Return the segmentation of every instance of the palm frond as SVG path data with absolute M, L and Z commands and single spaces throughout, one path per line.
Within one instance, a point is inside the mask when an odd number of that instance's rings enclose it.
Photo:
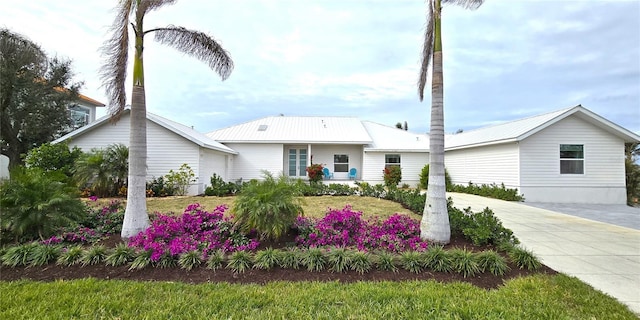
M 144 33 L 155 32 L 155 40 L 163 44 L 171 46 L 184 53 L 195 57 L 208 64 L 210 68 L 216 71 L 224 81 L 232 72 L 234 66 L 233 62 L 227 51 L 223 49 L 221 45 L 213 38 L 202 32 L 191 30 L 184 28 L 171 25 L 165 28 L 160 28 L 149 30 Z
M 418 92 L 420 101 L 423 101 L 424 97 L 424 90 L 426 86 L 428 70 L 432 60 L 433 51 L 434 31 L 434 14 L 433 1 L 429 0 L 427 4 L 428 4 L 428 11 L 426 24 L 425 29 L 420 71 L 418 83 Z
M 129 19 L 134 2 L 133 0 L 123 0 L 116 9 L 117 11 L 116 17 L 110 29 L 112 33 L 111 37 L 105 42 L 101 49 L 106 58 L 100 70 L 100 77 L 103 82 L 102 86 L 106 91 L 108 99 L 108 110 L 113 120 L 117 120 L 124 109 L 126 104 L 126 98 L 125 83 L 127 72 L 129 37 L 128 33 Z
M 442 2 L 448 4 L 452 4 L 463 7 L 463 8 L 468 9 L 474 10 L 478 8 L 483 4 L 484 0 L 442 0 Z
M 137 10 L 141 10 L 141 13 L 145 14 L 149 12 L 157 9 L 163 6 L 168 5 L 174 4 L 177 0 L 141 0 Z

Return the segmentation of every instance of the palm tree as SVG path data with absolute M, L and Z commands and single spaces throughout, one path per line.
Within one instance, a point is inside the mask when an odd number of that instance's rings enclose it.
M 129 24 L 133 30 L 135 52 L 133 59 L 133 82 L 130 123 L 129 166 L 127 202 L 121 236 L 126 239 L 131 237 L 148 227 L 149 223 L 145 199 L 147 151 L 146 126 L 146 111 L 143 62 L 144 36 L 154 32 L 156 41 L 171 46 L 184 53 L 195 57 L 206 63 L 225 80 L 233 69 L 233 63 L 227 52 L 212 38 L 205 33 L 171 25 L 166 27 L 143 30 L 143 20 L 146 14 L 163 6 L 175 3 L 175 0 L 121 0 L 116 8 L 117 14 L 111 29 L 113 35 L 105 43 L 102 49 L 107 58 L 102 68 L 101 76 L 109 101 L 109 112 L 114 122 L 118 120 L 126 104 L 125 82 L 127 69 L 129 37 Z
M 441 16 L 442 3 L 448 3 L 458 5 L 468 9 L 475 9 L 482 5 L 483 0 L 427 0 L 428 11 L 422 55 L 422 62 L 418 84 L 418 90 L 420 101 L 424 99 L 424 91 L 427 80 L 427 74 L 430 64 L 432 68 L 432 97 L 430 132 L 430 166 L 427 196 L 421 222 L 421 237 L 430 241 L 445 244 L 449 243 L 451 233 L 447 208 L 445 181 L 444 152 L 444 135 L 443 70 L 442 49 Z

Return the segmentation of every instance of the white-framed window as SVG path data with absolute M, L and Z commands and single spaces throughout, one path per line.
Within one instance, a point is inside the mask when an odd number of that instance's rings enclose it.
M 349 171 L 349 155 L 345 154 L 335 154 L 334 157 L 334 172 L 343 172 L 345 173 Z
M 390 167 L 391 166 L 398 166 L 398 168 L 401 164 L 401 158 L 400 154 L 385 154 L 385 169 Z
M 72 123 L 73 130 L 89 124 L 90 118 L 90 109 L 77 105 L 69 107 L 70 116 Z
M 584 145 L 580 144 L 560 144 L 560 174 L 584 174 Z

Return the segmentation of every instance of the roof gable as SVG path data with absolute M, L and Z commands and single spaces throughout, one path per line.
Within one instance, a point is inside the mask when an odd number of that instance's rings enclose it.
M 495 125 L 476 129 L 456 134 L 445 135 L 445 149 L 457 149 L 469 147 L 510 142 L 520 141 L 570 116 L 574 115 L 612 134 L 620 137 L 627 142 L 631 142 L 640 140 L 639 136 L 627 130 L 579 105 L 574 107 L 562 109 L 555 111 L 539 115 Z
M 365 147 L 364 151 L 395 152 L 429 152 L 429 136 L 425 134 L 418 134 L 393 127 L 388 126 L 369 121 L 364 121 L 362 122 L 372 139 L 373 142 Z
M 220 142 L 251 143 L 308 143 L 331 144 L 370 144 L 372 140 L 361 121 L 353 117 L 277 116 L 275 117 L 268 117 L 221 129 L 207 133 L 208 137 Z

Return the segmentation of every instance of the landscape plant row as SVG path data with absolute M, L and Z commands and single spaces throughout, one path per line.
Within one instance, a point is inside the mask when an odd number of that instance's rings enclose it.
M 40 266 L 52 263 L 65 266 L 79 265 L 83 266 L 94 265 L 103 263 L 109 266 L 121 266 L 128 265 L 130 270 L 141 269 L 148 267 L 173 268 L 177 267 L 188 270 L 203 266 L 212 270 L 227 268 L 236 273 L 242 273 L 250 269 L 270 270 L 275 268 L 296 269 L 305 269 L 313 272 L 318 271 L 345 272 L 351 270 L 362 274 L 374 270 L 397 272 L 400 268 L 416 274 L 427 271 L 442 272 L 455 272 L 467 277 L 487 272 L 497 276 L 503 275 L 510 270 L 509 260 L 519 268 L 535 271 L 542 265 L 531 252 L 517 246 L 511 246 L 507 252 L 508 260 L 494 250 L 475 252 L 464 249 L 445 250 L 440 246 L 432 246 L 426 251 L 407 251 L 400 253 L 393 253 L 385 251 L 364 251 L 339 247 L 315 248 L 302 249 L 295 247 L 280 249 L 269 248 L 255 252 L 244 251 L 226 252 L 222 248 L 206 254 L 196 250 L 185 252 L 177 256 L 165 255 L 155 262 L 148 251 L 135 249 L 122 243 L 111 249 L 96 245 L 87 248 L 77 245 L 66 247 L 59 245 L 46 245 L 36 242 L 10 247 L 1 256 L 2 264 L 9 267 Z

